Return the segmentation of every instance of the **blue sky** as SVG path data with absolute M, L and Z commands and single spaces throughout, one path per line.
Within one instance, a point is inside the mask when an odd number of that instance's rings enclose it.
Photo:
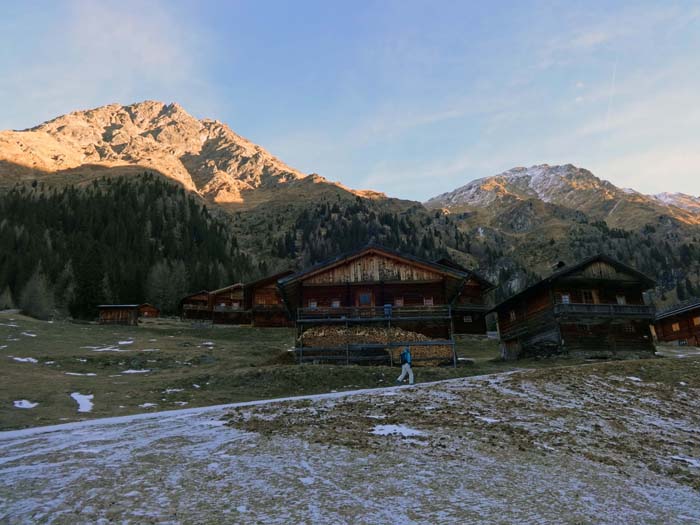
M 619 185 L 650 193 L 673 190 L 700 195 L 700 4 L 696 2 L 470 2 L 466 1 L 242 2 L 94 2 L 88 1 L 0 2 L 0 129 L 22 129 L 67 112 L 115 102 L 128 103 L 149 99 L 180 103 L 193 115 L 218 119 L 304 173 L 315 172 L 352 187 L 376 189 L 398 197 L 420 200 L 515 166 L 571 162 Z

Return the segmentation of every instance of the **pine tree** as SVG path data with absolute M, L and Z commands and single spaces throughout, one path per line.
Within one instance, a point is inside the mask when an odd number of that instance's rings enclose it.
M 54 313 L 54 303 L 53 292 L 50 287 L 47 279 L 42 270 L 41 263 L 29 280 L 25 285 L 20 295 L 19 305 L 23 313 L 39 319 L 45 320 L 51 318 Z

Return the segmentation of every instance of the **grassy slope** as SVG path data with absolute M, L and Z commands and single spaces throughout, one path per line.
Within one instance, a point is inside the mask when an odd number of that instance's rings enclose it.
M 233 402 L 361 388 L 381 387 L 392 383 L 399 369 L 381 366 L 298 366 L 292 363 L 286 350 L 293 346 L 293 331 L 288 329 L 262 329 L 226 326 L 202 329 L 177 321 L 161 320 L 136 327 L 77 324 L 62 322 L 46 323 L 16 314 L 0 313 L 0 430 L 58 423 L 83 419 Z M 460 367 L 422 368 L 416 370 L 417 381 L 423 382 L 509 370 L 515 365 L 496 360 L 498 354 L 496 341 L 469 337 L 458 343 L 458 356 L 470 359 L 460 361 Z M 94 407 L 91 413 L 77 413 L 77 403 L 69 396 L 74 392 L 94 395 Z M 528 361 L 516 363 L 518 368 L 552 366 L 557 361 Z M 24 399 L 40 404 L 31 410 L 14 408 L 13 401 Z M 111 345 L 122 351 L 98 352 L 88 347 L 103 347 Z M 37 364 L 15 361 L 12 357 L 30 357 L 38 360 Z M 126 370 L 152 370 L 143 374 L 121 374 Z M 97 374 L 93 376 L 72 376 L 65 373 Z M 118 345 L 119 341 L 133 340 L 132 344 Z M 146 403 L 155 403 L 155 407 L 140 407 Z M 182 389 L 167 394 L 166 389 Z

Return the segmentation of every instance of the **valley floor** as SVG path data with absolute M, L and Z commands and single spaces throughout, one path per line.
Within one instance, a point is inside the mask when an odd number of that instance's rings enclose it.
M 148 414 L 0 433 L 0 523 L 27 523 L 383 523 L 699 523 L 700 517 L 700 361 L 696 356 L 517 371 L 420 385 L 279 401 Z

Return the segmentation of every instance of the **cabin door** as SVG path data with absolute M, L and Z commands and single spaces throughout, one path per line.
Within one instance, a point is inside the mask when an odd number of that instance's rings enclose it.
M 355 295 L 355 306 L 360 307 L 375 307 L 374 293 L 370 290 L 358 290 Z

